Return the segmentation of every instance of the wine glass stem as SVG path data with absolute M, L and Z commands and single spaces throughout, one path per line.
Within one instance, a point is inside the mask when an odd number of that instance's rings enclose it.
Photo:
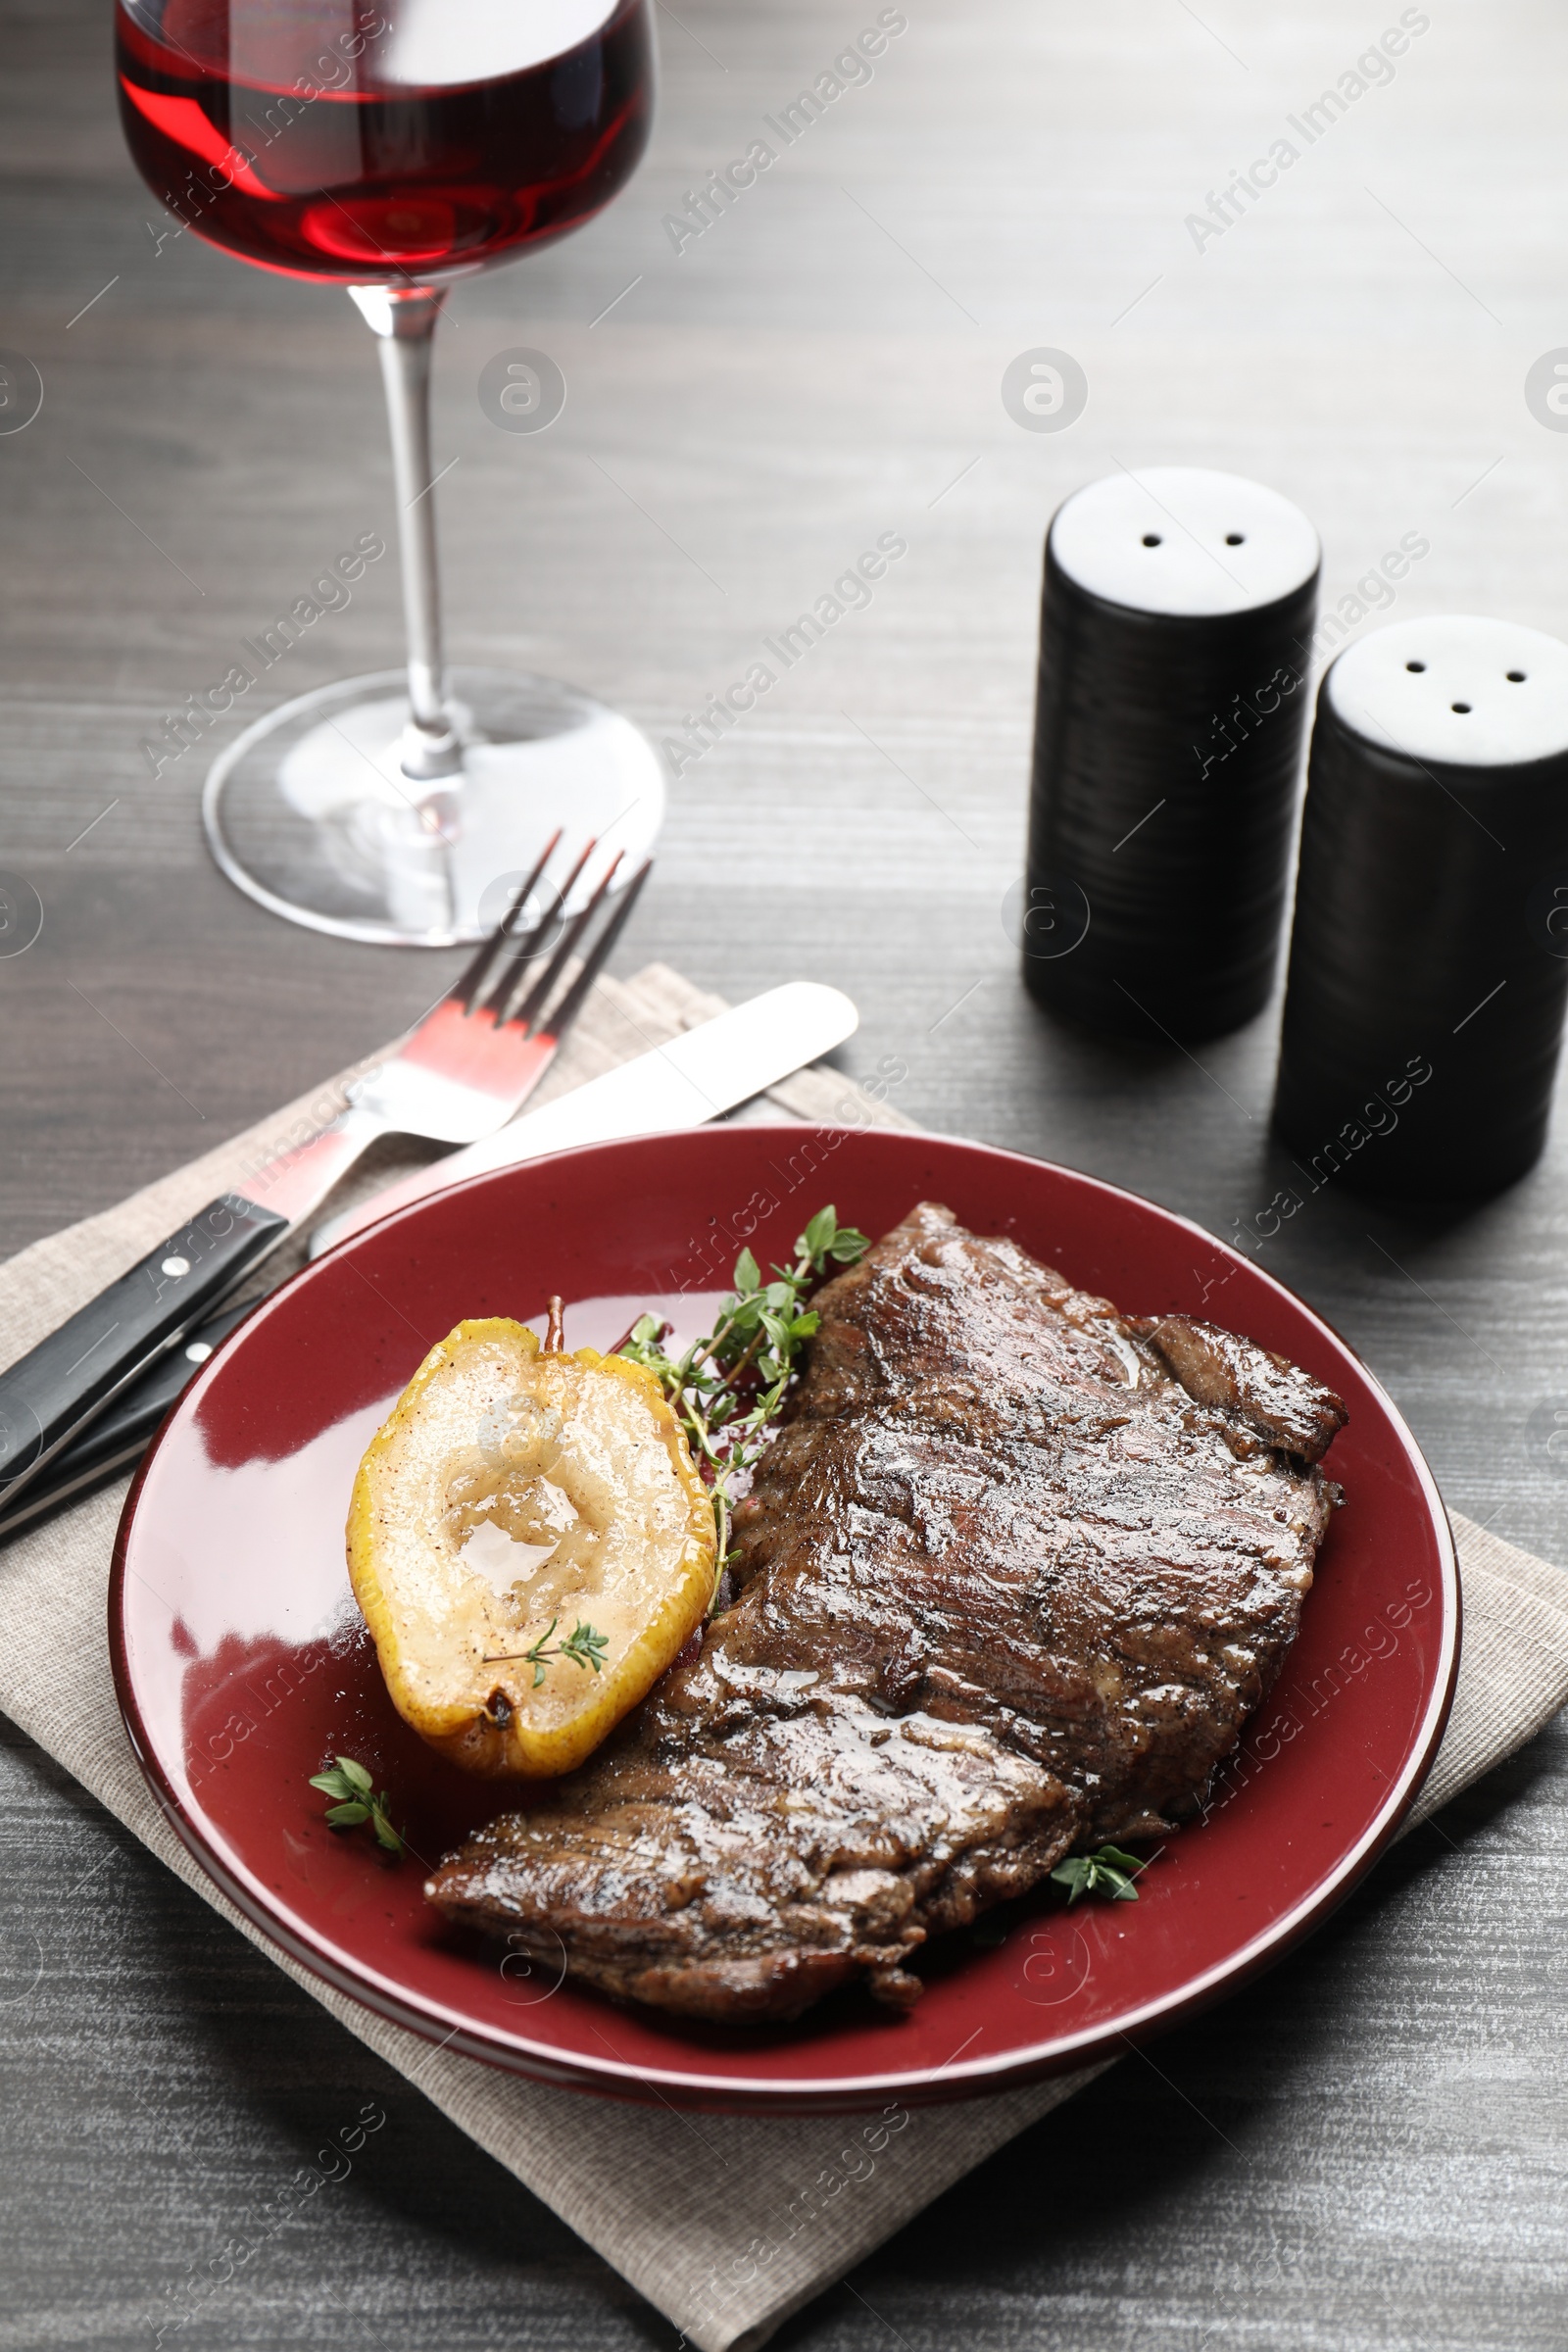
M 407 630 L 410 716 L 403 743 L 402 766 L 411 779 L 435 783 L 458 776 L 462 763 L 461 746 L 447 706 L 430 445 L 429 389 L 433 333 L 447 291 L 437 286 L 354 286 L 348 290 L 376 335 L 387 406 L 398 507 L 402 581 Z

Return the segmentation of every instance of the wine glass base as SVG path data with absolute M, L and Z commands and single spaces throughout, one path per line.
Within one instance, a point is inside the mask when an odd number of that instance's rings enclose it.
M 564 838 L 552 869 L 561 876 L 590 837 L 623 855 L 628 878 L 660 831 L 665 805 L 664 767 L 649 739 L 626 717 L 569 686 L 517 673 L 460 667 L 450 672 L 449 699 L 464 751 L 462 774 L 436 783 L 415 782 L 401 767 L 402 730 L 410 712 L 404 672 L 393 670 L 340 682 L 288 702 L 248 728 L 213 764 L 203 796 L 204 826 L 214 858 L 231 881 L 270 910 L 321 933 L 376 944 L 446 947 L 478 940 L 492 930 L 559 826 Z M 596 857 L 573 896 L 575 907 L 603 868 Z

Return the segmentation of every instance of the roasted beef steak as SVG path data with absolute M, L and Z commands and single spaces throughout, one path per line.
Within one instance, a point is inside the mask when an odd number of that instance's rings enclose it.
M 1161 1834 L 1191 1809 L 1276 1674 L 1295 1634 L 1337 1490 L 1314 1465 L 1346 1417 L 1338 1398 L 1294 1366 L 1235 1336 L 1179 1316 L 1142 1322 L 1072 1287 L 1009 1241 L 975 1238 L 940 1206 L 924 1204 L 816 1298 L 823 1322 L 784 1426 L 737 1517 L 742 1593 L 596 1757 L 532 1808 L 501 1817 L 441 1865 L 426 1891 L 448 1916 L 513 1935 L 610 1993 L 709 2019 L 787 2019 L 857 1975 L 886 2001 L 906 2005 L 920 1984 L 902 1964 L 930 1936 L 1032 1886 L 1072 1849 Z

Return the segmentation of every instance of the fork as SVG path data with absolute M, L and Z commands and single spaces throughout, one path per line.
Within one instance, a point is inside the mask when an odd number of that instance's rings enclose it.
M 503 1126 L 541 1083 L 632 911 L 653 864 L 647 859 L 612 901 L 611 890 L 623 859 L 612 858 L 577 914 L 565 916 L 569 899 L 598 846 L 590 839 L 560 887 L 547 884 L 542 906 L 533 904 L 562 839 L 559 830 L 512 899 L 504 918 L 455 982 L 385 1061 L 349 1087 L 347 1107 L 322 1130 L 245 1170 L 245 1190 L 217 1199 L 0 1377 L 0 1509 L 111 1400 L 176 1344 L 316 1209 L 375 1139 L 394 1131 L 455 1146 L 474 1143 Z
M 273 1157 L 246 1179 L 246 1198 L 296 1224 L 310 1215 L 374 1139 L 394 1131 L 455 1145 L 473 1143 L 506 1123 L 541 1081 L 628 918 L 652 864 L 647 861 L 624 889 L 576 976 L 552 1010 L 549 1002 L 609 893 L 621 859 L 612 858 L 580 911 L 565 924 L 547 963 L 530 988 L 527 969 L 562 913 L 596 846 L 589 841 L 544 910 L 524 926 L 522 919 L 561 837 L 559 831 L 512 901 L 507 915 L 447 992 L 384 1062 L 348 1089 L 348 1106 L 330 1125 L 302 1145 Z

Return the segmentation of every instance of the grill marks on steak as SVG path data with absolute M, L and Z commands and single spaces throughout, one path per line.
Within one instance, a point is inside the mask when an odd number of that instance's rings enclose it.
M 1313 1466 L 1346 1417 L 1338 1398 L 1282 1358 L 1191 1319 L 1129 1320 L 1004 1241 L 973 1237 L 944 1208 L 924 1203 L 814 1300 L 822 1318 L 807 1373 L 737 1518 L 742 1594 L 597 1756 L 535 1807 L 498 1819 L 442 1865 L 425 1889 L 441 1910 L 551 1954 L 559 1936 L 571 1974 L 612 1993 L 705 2019 L 788 2018 L 856 1976 L 895 2005 L 914 1999 L 920 1982 L 901 1965 L 927 1937 L 1033 1886 L 1071 1849 L 1163 1832 L 1194 1804 L 1273 1679 L 1294 1636 L 1337 1489 Z

